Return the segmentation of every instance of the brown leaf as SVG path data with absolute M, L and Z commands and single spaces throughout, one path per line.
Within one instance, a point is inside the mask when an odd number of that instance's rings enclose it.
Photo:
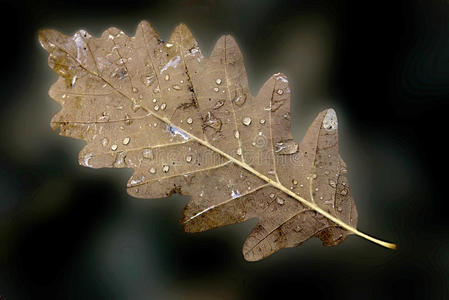
M 310 127 L 299 146 L 290 135 L 290 90 L 286 76 L 278 73 L 269 78 L 255 97 L 250 94 L 242 55 L 234 39 L 226 34 L 218 40 L 210 57 L 204 58 L 195 39 L 185 25 L 178 25 L 168 42 L 162 42 L 150 24 L 144 21 L 139 24 L 134 38 L 115 28 L 109 28 L 99 39 L 82 30 L 70 37 L 53 30 L 42 30 L 39 35 L 40 42 L 49 53 L 49 64 L 60 77 L 50 90 L 50 96 L 63 105 L 61 111 L 53 117 L 50 125 L 62 135 L 86 140 L 87 144 L 78 156 L 81 165 L 96 168 L 109 167 L 134 169 L 134 173 L 128 182 L 128 193 L 138 198 L 158 198 L 177 193 L 189 195 L 191 199 L 184 211 L 183 225 L 186 232 L 197 232 L 257 217 L 260 221 L 243 244 L 244 258 L 251 261 L 259 260 L 283 248 L 296 246 L 313 236 L 320 238 L 324 245 L 337 245 L 349 234 L 354 233 L 390 248 L 394 245 L 374 239 L 356 230 L 357 213 L 345 174 L 346 167 L 338 152 L 337 118 L 334 110 L 329 109 L 320 113 Z

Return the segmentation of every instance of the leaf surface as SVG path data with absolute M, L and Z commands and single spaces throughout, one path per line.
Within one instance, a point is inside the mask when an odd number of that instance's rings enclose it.
M 97 39 L 82 29 L 70 37 L 53 30 L 42 30 L 39 35 L 40 42 L 49 53 L 49 65 L 60 77 L 50 90 L 49 95 L 63 106 L 53 118 L 50 125 L 62 135 L 85 140 L 87 144 L 79 154 L 79 164 L 94 168 L 134 168 L 134 173 L 127 183 L 127 190 L 130 195 L 141 198 L 158 198 L 177 193 L 191 196 L 181 221 L 186 232 L 197 232 L 258 217 L 259 222 L 246 239 L 243 248 L 244 258 L 251 261 L 259 260 L 283 248 L 297 246 L 313 236 L 320 238 L 324 245 L 337 245 L 349 234 L 355 233 L 385 246 L 392 245 L 372 238 L 356 230 L 357 213 L 346 176 L 346 167 L 338 152 L 338 122 L 334 109 L 328 109 L 318 114 L 301 143 L 295 143 L 290 132 L 290 90 L 287 77 L 283 74 L 275 74 L 268 79 L 255 97 L 250 94 L 242 55 L 234 39 L 230 35 L 221 36 L 208 59 L 203 56 L 197 42 L 185 25 L 181 24 L 174 31 L 168 42 L 162 41 L 149 23 L 144 21 L 139 24 L 134 37 L 129 37 L 117 28 L 110 28 Z

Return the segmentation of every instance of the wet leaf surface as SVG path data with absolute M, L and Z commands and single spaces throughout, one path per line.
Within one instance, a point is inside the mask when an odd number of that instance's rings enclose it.
M 258 217 L 259 222 L 245 241 L 243 248 L 244 258 L 250 261 L 260 260 L 283 248 L 297 246 L 312 237 L 318 237 L 326 246 L 339 244 L 350 233 L 362 234 L 356 230 L 357 213 L 346 176 L 346 167 L 338 152 L 338 122 L 334 109 L 328 109 L 318 114 L 301 143 L 295 143 L 290 132 L 290 90 L 287 77 L 283 74 L 275 74 L 266 81 L 256 97 L 250 94 L 242 55 L 234 39 L 229 34 L 218 39 L 209 59 L 203 56 L 197 42 L 185 25 L 178 25 L 168 42 L 162 41 L 149 23 L 143 21 L 138 26 L 134 37 L 129 37 L 117 28 L 109 28 L 97 39 L 82 29 L 70 37 L 53 30 L 42 30 L 39 35 L 40 42 L 49 53 L 49 65 L 60 77 L 50 90 L 49 95 L 63 106 L 53 118 L 50 125 L 62 135 L 84 140 L 88 142 L 79 155 L 80 165 L 95 168 L 133 168 L 134 173 L 127 183 L 128 194 L 140 198 L 153 198 L 166 197 L 174 193 L 189 195 L 190 201 L 185 208 L 182 223 L 186 232 L 198 232 Z

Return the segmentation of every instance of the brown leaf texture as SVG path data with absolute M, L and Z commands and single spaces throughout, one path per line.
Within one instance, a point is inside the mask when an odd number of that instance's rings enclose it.
M 40 42 L 49 53 L 49 66 L 60 76 L 48 93 L 63 107 L 51 120 L 52 129 L 58 129 L 61 135 L 84 140 L 88 142 L 79 155 L 80 165 L 95 168 L 133 168 L 134 172 L 127 185 L 128 194 L 140 198 L 161 198 L 177 193 L 191 196 L 181 221 L 186 232 L 198 232 L 255 218 L 259 221 L 242 246 L 245 260 L 254 261 L 262 259 L 283 248 L 297 246 L 312 237 L 318 237 L 326 246 L 339 244 L 348 234 L 355 233 L 391 249 L 395 246 L 366 235 L 356 229 L 357 213 L 346 176 L 346 167 L 338 152 L 338 123 L 335 111 L 331 108 L 319 113 L 300 144 L 294 141 L 290 132 L 290 91 L 287 77 L 283 74 L 275 74 L 268 79 L 255 97 L 250 94 L 242 55 L 234 39 L 228 35 L 222 36 L 217 42 L 209 58 L 204 58 L 196 40 L 184 24 L 177 26 L 168 42 L 162 41 L 149 23 L 144 21 L 139 24 L 134 37 L 129 37 L 119 29 L 109 28 L 97 39 L 82 29 L 70 37 L 53 30 L 42 30 L 39 35 Z

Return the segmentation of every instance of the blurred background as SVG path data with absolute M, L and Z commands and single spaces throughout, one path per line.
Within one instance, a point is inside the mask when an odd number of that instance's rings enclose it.
M 0 87 L 0 298 L 5 299 L 257 299 L 273 297 L 362 299 L 449 299 L 449 219 L 446 211 L 448 156 L 446 147 L 449 112 L 449 1 L 239 1 L 235 0 L 141 1 L 93 0 L 71 1 L 25 1 L 2 1 L 1 10 L 2 67 Z M 337 247 L 322 247 L 317 239 L 310 240 L 301 247 L 283 250 L 259 263 L 247 263 L 243 258 L 240 247 L 257 220 L 196 234 L 185 234 L 178 222 L 188 198 L 179 196 L 162 199 L 144 200 L 128 197 L 125 188 L 131 170 L 106 169 L 96 170 L 78 166 L 77 156 L 84 142 L 61 137 L 50 131 L 49 120 L 60 108 L 46 93 L 58 76 L 47 66 L 47 54 L 39 45 L 36 34 L 40 28 L 53 28 L 70 35 L 82 28 L 97 36 L 111 25 L 133 36 L 137 25 L 143 19 L 150 21 L 163 39 L 168 39 L 176 24 L 183 22 L 192 30 L 206 57 L 221 34 L 230 33 L 235 37 L 244 54 L 251 90 L 254 95 L 270 75 L 279 71 L 288 75 L 292 91 L 292 125 L 294 137 L 299 141 L 318 112 L 329 107 L 335 108 L 339 116 L 340 150 L 349 168 L 349 179 L 359 213 L 359 230 L 398 244 L 398 251 L 387 250 L 353 235 Z

